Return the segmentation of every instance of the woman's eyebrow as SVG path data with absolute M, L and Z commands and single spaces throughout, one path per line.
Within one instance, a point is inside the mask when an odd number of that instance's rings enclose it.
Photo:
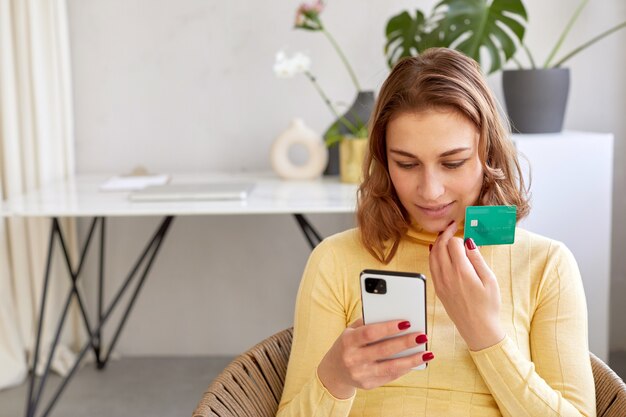
M 390 152 L 396 154 L 403 156 L 409 157 L 410 158 L 419 159 L 418 157 L 408 152 L 401 150 L 392 148 L 391 150 L 390 148 Z
M 461 148 L 457 148 L 444 152 L 438 156 L 440 157 L 444 157 L 453 155 L 467 150 L 471 150 L 473 148 L 469 147 L 459 147 Z M 411 153 L 398 149 L 393 149 L 394 148 L 390 149 L 391 154 L 392 153 L 411 158 L 419 160 L 419 158 Z
M 444 157 L 456 154 L 457 153 L 462 152 L 467 150 L 471 150 L 471 147 L 459 147 L 461 148 L 456 148 L 445 152 L 439 155 L 440 157 Z

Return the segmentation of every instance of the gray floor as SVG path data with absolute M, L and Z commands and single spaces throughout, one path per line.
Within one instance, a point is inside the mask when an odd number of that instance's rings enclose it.
M 99 373 L 92 364 L 85 365 L 71 382 L 50 415 L 52 417 L 97 417 L 190 416 L 208 383 L 229 363 L 232 358 L 226 357 L 208 357 L 186 358 L 129 358 L 110 362 L 105 370 Z M 27 384 L 0 392 L 0 417 L 13 417 L 23 416 L 27 388 Z M 626 378 L 626 352 L 612 352 L 610 358 L 611 368 L 623 378 Z M 60 381 L 59 377 L 53 376 L 44 396 L 49 398 Z M 40 407 L 38 415 L 45 411 Z
M 130 358 L 110 362 L 104 371 L 97 371 L 92 363 L 85 365 L 70 382 L 62 396 L 52 410 L 51 417 L 104 417 L 131 416 L 135 417 L 152 416 L 190 416 L 208 384 L 232 359 L 228 357 L 207 357 L 177 358 Z M 26 383 L 16 388 L 0 391 L 0 417 L 16 417 L 25 415 L 25 404 L 28 387 Z M 50 398 L 61 380 L 57 376 L 52 376 L 43 397 Z M 36 414 L 41 415 L 44 411 L 42 403 Z

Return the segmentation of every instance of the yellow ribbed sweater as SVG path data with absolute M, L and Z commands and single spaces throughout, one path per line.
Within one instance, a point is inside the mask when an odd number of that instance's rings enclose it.
M 358 230 L 354 229 L 327 238 L 313 251 L 305 269 L 296 302 L 293 343 L 284 389 L 277 417 L 327 416 L 331 417 L 418 416 L 441 417 L 482 416 L 595 416 L 595 390 L 588 352 L 586 303 L 579 271 L 571 252 L 561 243 L 517 228 L 515 245 L 481 246 L 480 251 L 498 279 L 502 301 L 500 318 L 507 335 L 502 342 L 481 351 L 470 352 L 434 292 L 433 284 L 429 281 L 428 246 L 437 236 L 410 229 L 390 264 L 384 265 L 371 256 L 360 242 Z M 322 358 L 349 323 L 361 317 L 359 273 L 368 268 L 425 273 L 427 280 L 427 310 L 428 348 L 436 355 L 425 370 L 414 371 L 381 387 L 369 391 L 358 390 L 354 397 L 344 400 L 334 398 L 318 380 L 316 369 Z

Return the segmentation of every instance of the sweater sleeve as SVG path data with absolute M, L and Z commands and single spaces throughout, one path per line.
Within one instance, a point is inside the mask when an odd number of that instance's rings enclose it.
M 328 241 L 324 241 L 313 251 L 306 266 L 297 296 L 294 321 L 294 335 L 284 388 L 277 417 L 310 417 L 314 416 L 345 417 L 349 414 L 354 397 L 347 399 L 337 399 L 328 392 L 317 376 L 317 367 L 328 350 L 348 325 L 345 298 L 345 287 L 341 278 L 342 272 Z
M 537 304 L 532 318 L 530 332 L 530 343 L 531 361 L 525 356 L 508 336 L 498 344 L 483 350 L 470 353 L 478 369 L 504 416 L 596 416 L 594 381 L 590 362 L 588 345 L 587 310 L 582 282 L 576 261 L 570 251 L 561 244 L 553 242 L 537 296 Z

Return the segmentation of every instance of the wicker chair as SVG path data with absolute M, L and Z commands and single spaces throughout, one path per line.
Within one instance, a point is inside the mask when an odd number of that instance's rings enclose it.
M 194 412 L 192 417 L 271 417 L 275 416 L 281 396 L 292 340 L 292 328 L 282 331 L 268 338 L 233 360 L 209 386 Z M 626 385 L 607 365 L 594 355 L 590 354 L 596 389 L 597 417 L 626 417 Z
M 611 417 L 626 416 L 626 385 L 620 377 L 600 359 L 591 353 L 590 355 L 596 390 L 596 408 L 598 417 Z

